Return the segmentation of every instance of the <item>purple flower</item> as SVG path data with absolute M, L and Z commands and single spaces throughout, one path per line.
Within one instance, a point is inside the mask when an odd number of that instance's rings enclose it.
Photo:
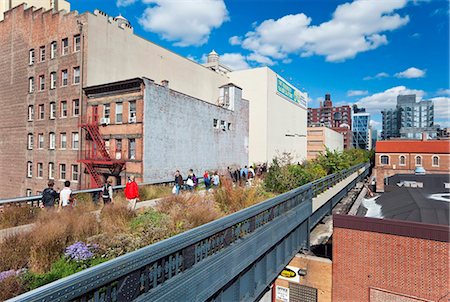
M 94 251 L 99 247 L 96 245 L 87 244 L 85 243 L 80 241 L 75 243 L 71 245 L 65 249 L 65 256 L 71 260 L 80 261 L 91 259 L 94 255 Z
M 10 270 L 6 271 L 0 272 L 0 282 L 8 278 L 16 275 L 18 273 L 14 270 Z

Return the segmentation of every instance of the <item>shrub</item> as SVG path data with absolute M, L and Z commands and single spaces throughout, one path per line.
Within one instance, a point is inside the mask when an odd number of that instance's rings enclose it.
M 18 234 L 12 235 L 5 238 L 0 242 L 0 271 L 15 270 L 20 269 L 26 266 L 28 262 L 30 255 L 30 242 L 32 237 L 30 233 L 20 233 Z
M 0 301 L 4 301 L 19 295 L 27 290 L 21 278 L 15 275 L 4 279 L 0 281 Z
M 150 200 L 163 197 L 170 196 L 172 188 L 170 186 L 156 185 L 151 185 L 149 186 L 143 186 L 139 188 L 139 190 L 140 200 L 144 201 L 145 200 Z
M 7 206 L 2 208 L 2 213 L 0 213 L 0 229 L 13 227 L 30 223 L 36 218 L 38 213 L 40 209 L 36 207 L 32 207 L 27 205 L 23 206 L 17 205 L 19 206 L 13 205 Z
M 96 244 L 98 247 L 98 253 L 102 259 L 107 259 L 114 258 L 125 254 L 133 251 L 143 246 L 143 239 L 138 236 L 134 234 L 126 233 L 113 233 L 107 234 L 103 233 L 91 237 L 87 239 L 87 243 Z
M 109 205 L 103 208 L 101 212 L 100 219 L 100 224 L 102 232 L 110 234 L 111 233 L 120 233 L 129 230 L 129 225 L 131 220 L 136 216 L 135 212 L 130 210 L 124 205 L 115 202 L 115 204 Z
M 81 241 L 80 241 L 68 246 L 65 250 L 65 257 L 68 259 L 76 261 L 83 261 L 88 260 L 94 257 L 94 253 L 97 246 L 95 245 L 87 244 Z

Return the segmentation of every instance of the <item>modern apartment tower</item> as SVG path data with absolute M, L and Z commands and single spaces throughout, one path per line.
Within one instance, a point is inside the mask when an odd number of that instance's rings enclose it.
M 353 107 L 352 121 L 353 143 L 353 147 L 362 149 L 371 150 L 372 146 L 372 140 L 371 136 L 372 136 L 370 125 L 370 114 L 365 112 L 365 108 L 358 108 L 355 104 Z
M 397 98 L 397 104 L 395 109 L 382 110 L 383 122 L 383 126 L 382 139 L 388 139 L 392 137 L 398 137 L 410 139 L 419 139 L 422 137 L 422 133 L 427 133 L 428 137 L 435 138 L 437 135 L 437 128 L 434 124 L 434 107 L 432 101 L 428 100 L 417 102 L 415 94 L 411 95 L 399 95 Z

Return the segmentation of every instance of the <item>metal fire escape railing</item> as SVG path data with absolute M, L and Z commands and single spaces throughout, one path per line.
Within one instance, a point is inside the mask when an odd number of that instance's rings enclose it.
M 190 301 L 253 301 L 260 297 L 297 252 L 309 248 L 309 232 L 321 219 L 330 214 L 333 207 L 344 196 L 361 180 L 368 175 L 370 166 L 368 162 L 328 176 L 235 213 L 98 265 L 16 297 L 10 301 Z M 344 180 L 347 180 L 337 194 L 323 201 L 322 206 L 313 212 L 311 199 Z
M 125 164 L 125 160 L 120 160 L 112 159 L 107 149 L 102 136 L 99 130 L 98 117 L 95 115 L 83 119 L 79 126 L 87 132 L 86 141 L 86 147 L 82 157 L 79 161 L 84 164 L 91 177 L 91 187 L 99 187 L 103 185 L 104 180 L 98 170 L 100 168 L 108 168 L 111 173 L 116 173 L 121 171 Z

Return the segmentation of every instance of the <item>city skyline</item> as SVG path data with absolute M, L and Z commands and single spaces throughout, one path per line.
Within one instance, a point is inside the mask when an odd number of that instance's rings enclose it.
M 327 92 L 331 93 L 332 100 L 337 105 L 358 103 L 371 113 L 374 127 L 381 130 L 381 109 L 395 107 L 397 94 L 416 93 L 419 99 L 432 99 L 435 103 L 435 123 L 449 127 L 448 116 L 449 93 L 448 56 L 448 6 L 446 1 L 352 1 L 321 1 L 319 6 L 316 1 L 304 1 L 299 4 L 292 1 L 282 1 L 281 5 L 272 1 L 258 2 L 258 8 L 254 8 L 255 1 L 213 1 L 205 0 L 178 2 L 175 6 L 173 1 L 123 0 L 109 1 L 112 5 L 107 6 L 104 1 L 90 1 L 70 0 L 73 10 L 92 11 L 97 8 L 113 16 L 121 14 L 129 20 L 134 28 L 135 33 L 175 52 L 201 63 L 205 61 L 205 55 L 213 49 L 219 53 L 224 64 L 236 69 L 242 69 L 266 65 L 309 93 L 310 98 L 309 107 L 317 107 Z M 198 9 L 200 4 L 204 9 Z

